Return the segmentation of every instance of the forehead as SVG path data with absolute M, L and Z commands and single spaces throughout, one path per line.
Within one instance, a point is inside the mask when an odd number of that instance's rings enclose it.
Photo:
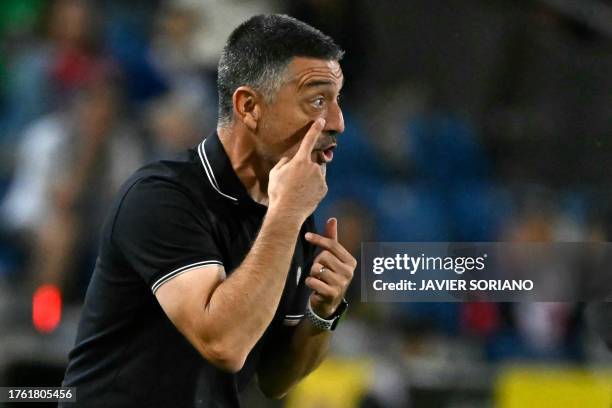
M 343 74 L 340 65 L 338 61 L 301 57 L 295 57 L 290 63 L 288 67 L 288 73 L 289 81 L 299 88 L 315 83 L 342 86 L 343 80 Z

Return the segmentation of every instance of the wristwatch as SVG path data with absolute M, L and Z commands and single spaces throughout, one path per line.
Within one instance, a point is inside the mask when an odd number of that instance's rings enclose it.
M 339 321 L 342 316 L 346 311 L 348 307 L 348 302 L 343 298 L 341 302 L 338 306 L 335 311 L 328 319 L 324 319 L 317 315 L 311 308 L 310 299 L 309 299 L 306 312 L 306 315 L 313 325 L 318 328 L 322 330 L 330 331 L 334 331 L 337 326 Z

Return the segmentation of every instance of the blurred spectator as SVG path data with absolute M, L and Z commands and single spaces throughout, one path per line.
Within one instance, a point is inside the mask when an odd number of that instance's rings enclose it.
M 151 158 L 168 158 L 185 149 L 192 147 L 206 135 L 203 129 L 212 126 L 210 121 L 205 124 L 200 109 L 201 105 L 185 94 L 167 94 L 155 100 L 149 107 L 146 121 L 148 129 L 151 133 Z
M 196 41 L 195 34 L 203 22 L 198 13 L 198 8 L 192 5 L 185 5 L 180 2 L 167 2 L 157 10 L 154 16 L 150 37 L 146 37 L 143 27 L 133 25 L 131 20 L 125 21 L 119 19 L 109 24 L 108 43 L 109 51 L 118 62 L 126 78 L 125 91 L 136 116 L 145 113 L 149 104 L 158 105 L 158 100 L 175 99 L 198 110 L 198 119 L 197 124 L 201 136 L 208 134 L 215 128 L 216 118 L 216 85 L 209 69 L 202 64 L 195 51 Z
M 278 7 L 273 7 L 272 0 L 177 0 L 175 4 L 189 8 L 193 17 L 199 20 L 193 44 L 193 51 L 200 64 L 213 71 L 216 69 L 219 56 L 227 38 L 233 29 L 253 15 L 275 12 L 279 12 Z
M 217 111 L 216 106 L 216 83 L 197 56 L 195 52 L 196 39 L 195 34 L 202 25 L 202 20 L 195 14 L 196 8 L 173 3 L 160 9 L 158 13 L 157 29 L 151 45 L 151 58 L 153 66 L 159 71 L 168 85 L 169 91 L 176 99 L 180 99 L 182 105 L 190 105 L 192 110 L 198 110 L 199 121 L 193 124 L 198 126 L 201 138 L 215 129 Z
M 15 54 L 8 68 L 8 74 L 10 79 L 7 83 L 7 105 L 4 137 L 13 140 L 18 136 L 25 125 L 44 113 L 55 109 L 67 97 L 91 77 L 97 63 L 99 48 L 98 26 L 91 5 L 84 0 L 56 0 L 50 5 L 44 40 L 27 47 L 15 49 Z
M 15 232 L 32 235 L 31 262 L 29 267 L 36 283 L 47 282 L 78 286 L 69 288 L 72 295 L 77 294 L 88 277 L 100 225 L 110 202 L 119 186 L 145 159 L 143 141 L 121 114 L 121 93 L 113 73 L 106 67 L 99 67 L 100 71 L 79 90 L 66 111 L 58 111 L 42 118 L 34 123 L 27 132 L 21 144 L 16 176 L 2 208 L 5 218 Z

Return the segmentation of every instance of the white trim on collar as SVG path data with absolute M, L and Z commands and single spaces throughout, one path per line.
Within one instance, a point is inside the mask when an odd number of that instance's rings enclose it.
M 221 195 L 236 202 L 239 200 L 222 192 L 219 187 L 214 174 L 211 166 L 208 160 L 204 146 L 206 141 L 206 138 L 198 147 L 198 153 L 208 179 L 214 189 Z

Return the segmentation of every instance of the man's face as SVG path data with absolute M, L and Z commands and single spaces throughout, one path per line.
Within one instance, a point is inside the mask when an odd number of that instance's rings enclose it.
M 292 157 L 297 151 L 306 133 L 316 118 L 325 118 L 326 124 L 315 146 L 312 156 L 312 160 L 324 166 L 333 159 L 333 150 L 337 143 L 336 135 L 344 131 L 344 120 L 338 101 L 343 82 L 343 76 L 338 62 L 310 58 L 296 57 L 289 64 L 284 82 L 271 104 L 264 104 L 257 140 L 259 154 L 274 165 L 282 157 Z

